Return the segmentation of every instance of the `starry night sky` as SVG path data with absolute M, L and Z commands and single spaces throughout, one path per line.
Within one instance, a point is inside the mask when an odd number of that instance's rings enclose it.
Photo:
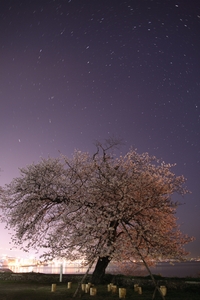
M 169 163 L 177 163 L 173 170 L 178 175 L 184 175 L 187 179 L 187 187 L 193 192 L 183 198 L 177 196 L 173 199 L 186 203 L 178 208 L 177 216 L 183 232 L 196 237 L 196 241 L 187 246 L 192 256 L 200 256 L 200 135 L 200 1 L 144 0 L 40 0 L 1 0 L 0 16 L 0 186 L 8 183 L 19 174 L 18 168 L 40 161 L 41 157 L 58 157 L 61 153 L 70 157 L 75 148 L 84 151 L 95 152 L 94 141 L 106 139 L 113 136 L 123 139 L 124 143 L 120 150 L 124 154 L 132 147 L 137 148 L 139 153 L 148 152 Z M 0 253 L 17 254 L 14 250 L 10 251 L 9 236 L 2 223 L 0 227 L 1 232 Z

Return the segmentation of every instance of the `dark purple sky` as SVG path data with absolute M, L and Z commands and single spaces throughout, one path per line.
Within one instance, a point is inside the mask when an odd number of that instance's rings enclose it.
M 60 152 L 70 157 L 75 148 L 92 153 L 95 149 L 93 144 L 96 139 L 101 141 L 114 135 L 123 139 L 126 145 L 120 149 L 124 155 L 131 146 L 137 148 L 139 153 L 147 152 L 170 163 L 177 163 L 174 172 L 187 178 L 187 186 L 193 193 L 182 198 L 174 197 L 186 204 L 179 207 L 177 215 L 183 232 L 196 236 L 196 240 L 187 247 L 193 256 L 200 255 L 200 142 L 199 138 L 200 128 L 200 1 L 144 0 L 109 0 L 40 0 L 2 0 L 0 14 L 0 133 L 0 186 L 8 183 L 19 174 L 18 169 L 48 156 L 58 157 Z M 9 251 L 9 236 L 1 223 L 0 253 L 15 254 L 15 251 Z

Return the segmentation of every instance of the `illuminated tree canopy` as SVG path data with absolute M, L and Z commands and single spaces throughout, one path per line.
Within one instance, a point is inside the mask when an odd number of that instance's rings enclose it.
M 97 152 L 93 155 L 76 151 L 71 159 L 64 157 L 43 159 L 37 164 L 33 164 L 25 168 L 20 169 L 21 175 L 4 188 L 1 197 L 1 206 L 7 226 L 15 230 L 14 241 L 27 251 L 31 248 L 46 249 L 43 255 L 46 259 L 51 259 L 61 257 L 72 260 L 83 257 L 87 263 L 95 259 L 97 263 L 94 273 L 99 279 L 103 275 L 107 266 L 112 259 L 118 261 L 129 258 L 140 259 L 141 255 L 147 260 L 162 258 L 182 258 L 185 254 L 184 245 L 192 240 L 180 232 L 175 216 L 177 205 L 171 198 L 174 193 L 184 194 L 188 191 L 184 188 L 185 180 L 183 176 L 177 176 L 170 170 L 173 166 L 160 161 L 146 153 L 138 154 L 136 150 L 131 150 L 124 156 L 115 157 L 112 143 L 104 145 L 97 143 Z

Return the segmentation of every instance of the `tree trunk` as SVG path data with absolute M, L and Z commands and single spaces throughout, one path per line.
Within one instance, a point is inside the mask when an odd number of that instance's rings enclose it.
M 107 267 L 110 261 L 109 256 L 105 256 L 107 257 L 101 257 L 101 258 L 99 257 L 94 270 L 92 275 L 92 279 L 91 280 L 92 284 L 98 284 L 102 283 L 103 278 L 105 274 L 106 267 Z

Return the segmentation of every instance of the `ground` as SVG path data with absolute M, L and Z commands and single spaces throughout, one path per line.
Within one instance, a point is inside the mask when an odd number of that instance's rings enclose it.
M 77 283 L 72 283 L 72 288 L 68 289 L 66 283 L 57 283 L 55 292 L 51 292 L 51 287 L 52 287 L 50 283 L 32 283 L 12 282 L 0 281 L 0 300 L 59 300 L 68 300 L 74 299 L 73 294 L 77 286 Z M 200 285 L 191 284 L 191 286 L 184 289 L 168 289 L 166 299 L 175 300 L 200 300 Z M 97 296 L 91 296 L 83 292 L 79 293 L 77 298 L 81 298 L 84 300 L 88 300 L 92 297 L 96 300 L 104 300 L 119 299 L 118 292 L 115 294 L 110 293 L 107 289 L 107 284 L 97 286 Z M 143 286 L 142 289 L 143 293 L 140 295 L 136 292 L 134 292 L 134 288 L 132 286 L 127 288 L 126 300 L 143 300 L 151 299 L 153 294 L 153 289 Z M 155 300 L 161 299 L 160 295 L 157 292 Z

